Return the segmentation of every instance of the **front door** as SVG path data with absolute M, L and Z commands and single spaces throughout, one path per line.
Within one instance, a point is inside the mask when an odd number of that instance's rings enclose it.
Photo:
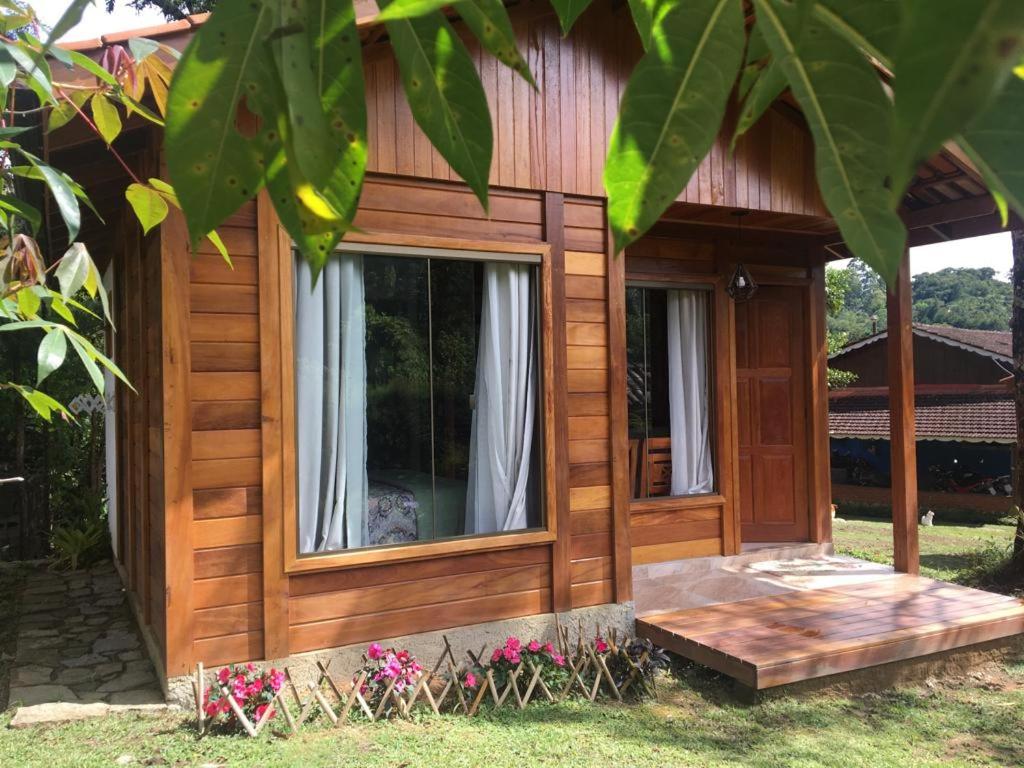
M 806 334 L 806 289 L 787 286 L 761 286 L 752 300 L 736 304 L 736 341 L 739 459 L 741 538 L 743 542 L 807 541 L 809 536 L 809 508 L 807 484 L 807 440 L 806 419 L 808 376 L 803 342 Z

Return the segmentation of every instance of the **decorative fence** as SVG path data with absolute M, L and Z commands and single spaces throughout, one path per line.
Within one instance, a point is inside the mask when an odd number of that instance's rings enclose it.
M 507 704 L 522 709 L 534 701 L 555 703 L 578 696 L 594 702 L 602 695 L 621 702 L 626 694 L 641 695 L 653 693 L 652 665 L 655 656 L 663 658 L 660 651 L 632 640 L 619 641 L 615 630 L 609 631 L 606 641 L 595 634 L 596 640 L 585 643 L 581 626 L 578 640 L 571 644 L 568 631 L 559 625 L 556 629 L 565 682 L 554 688 L 544 681 L 542 668 L 532 659 L 525 659 L 499 676 L 483 657 L 486 646 L 477 653 L 468 650 L 463 659 L 457 659 L 446 636 L 442 653 L 432 667 L 418 671 L 411 684 L 399 686 L 393 677 L 383 691 L 367 697 L 367 672 L 365 668 L 351 674 L 336 675 L 329 669 L 330 663 L 317 662 L 317 681 L 308 683 L 305 693 L 296 685 L 287 666 L 284 670 L 284 682 L 257 718 L 249 718 L 227 684 L 215 683 L 243 730 L 256 737 L 277 713 L 295 734 L 306 724 L 323 715 L 337 728 L 354 721 L 374 721 L 393 718 L 409 719 L 417 706 L 436 713 L 451 712 L 473 717 L 486 707 L 496 711 Z M 198 664 L 193 682 L 199 731 L 205 734 L 212 720 L 205 710 L 205 673 L 202 663 Z M 478 684 L 468 690 L 464 683 L 467 675 L 482 671 Z

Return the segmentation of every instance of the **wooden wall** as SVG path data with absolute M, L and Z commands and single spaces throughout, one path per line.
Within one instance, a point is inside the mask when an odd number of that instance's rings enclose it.
M 915 385 L 945 384 L 996 384 L 1010 374 L 1008 370 L 991 358 L 930 339 L 914 335 L 913 342 Z M 849 352 L 834 362 L 837 368 L 857 374 L 857 379 L 851 387 L 879 387 L 888 385 L 887 374 L 886 339 Z
M 540 90 L 536 91 L 485 54 L 469 35 L 463 35 L 478 65 L 491 110 L 494 135 L 494 157 L 489 181 L 495 185 L 603 197 L 602 175 L 608 140 L 627 79 L 641 52 L 627 4 L 598 0 L 584 13 L 567 39 L 563 38 L 550 4 L 537 0 L 509 8 L 513 27 Z M 762 120 L 738 142 L 735 153 L 729 153 L 729 131 L 720 136 L 678 200 L 689 203 L 814 216 L 827 216 L 813 177 L 813 144 L 800 116 L 786 106 L 770 108 Z M 386 43 L 368 48 L 366 58 L 369 130 L 369 169 L 379 172 L 445 180 L 458 179 L 415 124 L 401 88 L 398 69 Z

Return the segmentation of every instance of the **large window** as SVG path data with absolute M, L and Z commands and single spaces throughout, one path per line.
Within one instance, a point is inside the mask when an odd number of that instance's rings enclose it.
M 641 498 L 709 493 L 715 490 L 711 451 L 709 345 L 709 291 L 637 286 L 627 287 L 627 388 L 629 419 L 629 469 L 632 497 Z
M 295 257 L 295 388 L 296 400 L 298 551 L 304 554 L 438 540 L 536 528 L 543 524 L 541 409 L 538 314 L 538 265 L 525 261 L 469 260 L 457 252 L 424 254 L 391 247 L 383 253 L 338 252 L 313 286 L 309 266 Z

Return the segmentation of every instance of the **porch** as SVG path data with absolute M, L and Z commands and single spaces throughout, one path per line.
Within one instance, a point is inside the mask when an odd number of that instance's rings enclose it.
M 807 551 L 806 547 L 754 552 L 728 558 L 706 558 L 634 568 L 638 635 L 691 660 L 721 672 L 757 690 L 924 657 L 1024 634 L 1024 601 L 896 571 L 888 567 L 851 558 Z

